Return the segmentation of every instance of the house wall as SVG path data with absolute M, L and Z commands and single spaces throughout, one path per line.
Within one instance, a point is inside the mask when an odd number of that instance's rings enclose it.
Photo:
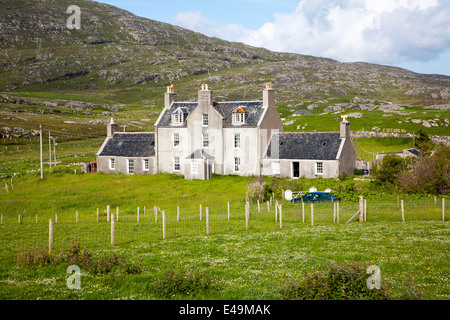
M 190 140 L 189 135 L 188 129 L 185 127 L 171 127 L 169 128 L 158 128 L 157 148 L 158 152 L 158 168 L 159 172 L 166 173 L 177 173 L 184 174 L 184 168 L 181 164 L 183 159 L 190 155 L 190 151 L 188 141 Z M 173 167 L 174 157 L 180 157 L 180 172 L 174 172 Z M 173 139 L 174 133 L 178 133 L 180 142 L 178 147 L 174 147 Z
M 273 89 L 264 89 L 263 92 L 263 107 L 266 109 L 260 121 L 259 125 L 260 131 L 260 135 L 259 158 L 262 159 L 264 153 L 270 141 L 270 139 L 273 133 L 283 132 L 283 123 L 275 106 L 275 94 Z
M 97 156 L 97 171 L 107 173 L 109 174 L 114 173 L 119 173 L 128 174 L 128 159 L 134 159 L 134 174 L 155 174 L 155 157 L 128 157 L 106 156 Z M 149 160 L 149 170 L 144 170 L 144 166 L 143 162 L 144 158 Z M 115 159 L 115 169 L 111 170 L 109 166 L 110 159 Z
M 203 150 L 210 155 L 214 157 L 214 171 L 219 174 L 223 174 L 224 170 L 223 139 L 223 121 L 222 116 L 212 107 L 212 98 L 209 97 L 211 91 L 199 91 L 199 97 L 198 106 L 189 116 L 187 120 L 188 139 L 187 143 L 189 151 L 191 153 L 197 150 Z M 203 134 L 208 134 L 209 143 L 208 147 L 203 147 Z M 203 126 L 202 118 L 203 114 L 208 114 L 208 126 Z
M 344 144 L 340 155 L 339 164 L 339 175 L 346 174 L 353 174 L 356 166 L 356 161 L 357 155 L 352 141 L 350 137 L 349 136 L 345 139 Z
M 285 159 L 276 160 L 270 159 L 263 159 L 263 175 L 270 175 L 280 177 L 284 177 L 293 178 L 293 162 L 299 162 L 299 176 L 307 178 L 335 178 L 339 176 L 339 161 L 335 160 L 307 160 Z M 315 162 L 323 162 L 323 174 L 315 174 Z M 280 174 L 273 174 L 273 162 L 277 161 L 281 162 L 280 163 Z
M 224 128 L 223 132 L 224 140 L 224 174 L 235 174 L 247 176 L 248 175 L 259 175 L 259 169 L 260 165 L 259 158 L 259 128 L 242 128 L 237 126 L 230 128 Z M 236 157 L 240 158 L 240 172 L 235 172 L 235 159 Z M 235 148 L 235 134 L 240 134 L 240 148 Z
M 184 175 L 185 179 L 189 180 L 198 179 L 203 180 L 208 179 L 207 166 L 209 165 L 211 171 L 213 164 L 212 164 L 211 160 L 197 159 L 185 159 L 183 163 L 184 169 Z M 192 173 L 192 162 L 195 162 L 194 161 L 198 163 L 198 174 Z M 210 173 L 210 179 L 212 176 L 212 172 L 211 172 Z

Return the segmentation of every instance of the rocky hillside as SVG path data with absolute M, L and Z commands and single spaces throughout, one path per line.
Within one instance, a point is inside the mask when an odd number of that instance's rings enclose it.
M 75 1 L 81 12 L 81 29 L 68 29 L 66 22 L 72 13 L 67 13 L 67 8 L 74 3 L 70 0 L 2 0 L 0 4 L 0 131 L 7 138 L 33 137 L 40 122 L 61 135 L 94 136 L 104 135 L 104 118 L 114 116 L 136 130 L 151 130 L 151 125 L 161 110 L 165 86 L 173 83 L 181 99 L 194 100 L 201 83 L 208 82 L 217 100 L 260 99 L 264 82 L 271 81 L 276 91 L 277 106 L 289 130 L 329 130 L 334 127 L 327 125 L 323 116 L 313 129 L 300 121 L 287 119 L 294 111 L 303 110 L 317 114 L 329 114 L 330 121 L 339 121 L 339 112 L 350 110 L 361 112 L 354 124 L 364 130 L 373 126 L 391 128 L 405 122 L 402 118 L 391 117 L 392 121 L 373 125 L 371 118 L 381 118 L 364 112 L 396 112 L 395 116 L 401 116 L 406 107 L 421 106 L 435 112 L 420 120 L 410 116 L 408 132 L 414 131 L 419 124 L 410 121 L 434 121 L 441 130 L 430 128 L 432 134 L 449 135 L 447 119 L 450 102 L 450 77 L 437 75 L 425 75 L 398 68 L 364 63 L 342 63 L 329 59 L 295 54 L 272 52 L 268 50 L 208 37 L 179 27 L 143 18 L 109 5 L 87 0 Z M 87 129 L 69 125 L 77 122 L 81 116 Z M 130 123 L 136 119 L 145 121 Z
M 72 0 L 3 0 L 0 6 L 0 91 L 18 90 L 23 91 L 99 90 L 135 87 L 146 89 L 161 88 L 170 83 L 186 79 L 183 87 L 203 81 L 217 83 L 214 90 L 227 95 L 244 97 L 260 89 L 263 82 L 272 81 L 277 89 L 279 101 L 307 99 L 325 99 L 338 96 L 375 96 L 392 100 L 402 100 L 425 104 L 441 104 L 450 101 L 450 77 L 422 75 L 396 68 L 362 63 L 340 63 L 333 60 L 300 55 L 271 52 L 267 50 L 207 37 L 185 29 L 136 16 L 124 10 L 108 5 L 86 0 L 76 1 L 81 10 L 81 30 L 67 29 L 66 22 L 71 13 L 65 13 Z M 137 101 L 144 98 L 144 94 L 131 100 Z

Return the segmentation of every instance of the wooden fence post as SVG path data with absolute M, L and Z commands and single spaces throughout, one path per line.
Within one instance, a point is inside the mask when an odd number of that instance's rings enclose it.
M 339 208 L 340 204 L 341 203 L 337 202 L 336 211 L 336 221 L 338 225 L 339 223 Z
M 99 208 L 97 208 L 97 222 L 99 222 Z
M 444 223 L 445 219 L 445 198 L 442 198 L 442 220 Z
M 279 207 L 280 215 L 280 228 L 282 228 L 282 204 L 280 204 L 280 209 Z
M 275 222 L 279 221 L 278 220 L 278 201 L 275 201 Z
M 202 221 L 202 206 L 200 203 L 200 207 L 198 208 L 200 208 L 199 213 L 200 221 Z
M 137 207 L 137 223 L 141 222 L 140 221 L 140 214 L 139 209 L 141 208 Z
M 363 196 L 359 196 L 359 221 L 362 222 L 364 221 L 364 211 L 363 200 Z
M 110 205 L 107 205 L 107 222 L 110 222 Z
M 230 219 L 230 204 L 228 200 L 227 205 L 227 217 L 229 221 Z
M 166 239 L 166 225 L 165 212 L 166 211 L 162 210 L 162 221 L 163 235 L 163 239 Z
M 364 201 L 364 221 L 367 221 L 367 202 L 365 198 Z
M 314 205 L 315 204 L 311 203 L 311 226 L 314 226 Z
M 402 218 L 402 222 L 405 222 L 404 207 L 403 200 L 401 200 L 401 210 Z
M 49 252 L 50 256 L 52 254 L 53 238 L 53 223 L 52 219 L 49 219 Z
M 59 222 L 58 221 L 58 216 L 59 215 L 55 214 L 55 223 Z
M 21 221 L 21 216 L 22 215 L 18 214 L 18 222 L 20 225 Z
M 116 221 L 119 221 L 119 208 L 120 207 L 116 206 Z
M 260 212 L 260 204 L 259 199 L 257 199 L 258 213 Z
M 303 198 L 301 204 L 302 202 L 302 222 L 305 223 L 305 203 L 303 202 Z
M 270 210 L 270 202 L 269 201 L 265 202 L 267 203 L 267 212 L 271 211 Z
M 115 238 L 115 227 L 114 214 L 111 214 L 111 246 L 114 246 Z
M 76 223 L 78 223 L 78 211 L 76 211 Z
M 155 221 L 156 223 L 157 221 L 157 209 L 156 204 L 154 207 Z
M 336 223 L 336 202 L 333 202 L 333 223 Z
M 177 222 L 181 221 L 180 220 L 180 209 L 178 205 L 177 207 Z
M 245 218 L 246 230 L 248 230 L 249 216 L 249 205 L 250 204 L 246 203 L 245 208 Z
M 205 208 L 206 212 L 206 234 L 209 235 L 209 207 L 207 207 Z

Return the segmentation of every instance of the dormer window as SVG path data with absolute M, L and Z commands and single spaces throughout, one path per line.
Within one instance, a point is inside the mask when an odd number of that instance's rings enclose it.
M 178 125 L 176 124 L 182 124 L 183 122 L 183 114 L 172 114 L 172 124 Z
M 172 112 L 172 125 L 182 125 L 188 113 L 186 108 L 178 107 L 180 108 L 178 108 Z
M 245 111 L 243 107 L 239 107 L 235 109 L 232 114 L 232 121 L 233 125 L 240 125 L 245 124 L 246 116 L 246 115 Z

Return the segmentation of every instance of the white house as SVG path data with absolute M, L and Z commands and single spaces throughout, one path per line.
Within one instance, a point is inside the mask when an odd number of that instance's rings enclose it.
M 337 177 L 344 173 L 352 173 L 355 166 L 356 153 L 350 137 L 350 125 L 346 119 L 341 123 L 340 133 L 283 133 L 283 124 L 276 109 L 274 91 L 269 82 L 265 84 L 262 101 L 215 102 L 212 92 L 205 83 L 198 92 L 198 102 L 179 102 L 172 86 L 166 88 L 164 108 L 156 121 L 154 133 L 119 133 L 113 121 L 108 125 L 107 138 L 97 154 L 98 171 L 111 173 L 116 172 L 141 174 L 164 173 L 174 173 L 183 175 L 187 179 L 209 179 L 214 174 L 232 174 L 250 176 L 273 175 L 283 177 Z

